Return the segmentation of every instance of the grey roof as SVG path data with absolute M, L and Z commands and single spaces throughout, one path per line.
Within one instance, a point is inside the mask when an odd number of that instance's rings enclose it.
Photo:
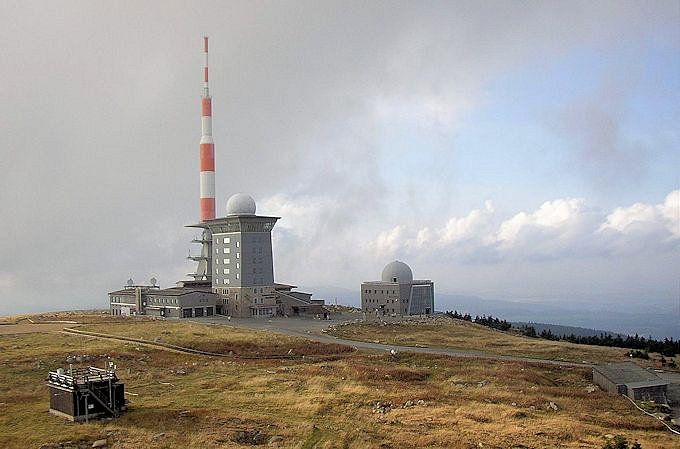
M 397 282 L 393 282 L 378 280 L 375 281 L 363 281 L 362 284 L 381 285 L 388 285 L 393 286 L 401 284 Z M 432 280 L 424 279 L 415 279 L 410 282 L 406 282 L 405 284 L 417 285 L 432 284 L 433 282 Z M 405 283 L 400 283 L 403 284 Z
M 597 371 L 613 383 L 618 384 L 627 384 L 629 385 L 639 383 L 652 383 L 653 385 L 668 384 L 655 374 L 644 369 L 632 362 L 624 362 L 620 363 L 595 366 L 593 369 Z
M 659 381 L 650 381 L 636 382 L 632 382 L 626 383 L 626 386 L 633 389 L 660 386 L 668 385 L 671 383 L 668 381 L 666 381 L 662 379 L 657 380 Z
M 118 290 L 111 292 L 107 293 L 110 295 L 114 294 L 119 295 L 134 295 L 135 291 L 134 289 L 120 289 L 122 290 Z
M 207 293 L 214 294 L 213 292 L 198 288 L 176 287 L 170 287 L 172 288 L 162 289 L 146 292 L 147 295 L 154 296 L 158 295 L 165 296 L 178 296 L 196 292 L 201 293 Z
M 281 217 L 258 215 L 231 215 L 223 217 L 218 217 L 214 219 L 208 220 L 198 223 L 186 225 L 184 227 L 199 228 L 207 229 L 211 227 L 209 226 L 224 224 L 234 220 L 239 221 L 245 223 L 260 222 L 265 221 L 278 221 Z

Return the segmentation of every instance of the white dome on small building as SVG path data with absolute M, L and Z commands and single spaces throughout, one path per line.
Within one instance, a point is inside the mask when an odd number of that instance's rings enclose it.
M 412 271 L 408 265 L 402 262 L 397 260 L 390 263 L 386 265 L 382 272 L 382 281 L 387 282 L 396 282 L 401 284 L 405 284 L 413 282 L 413 276 Z
M 255 202 L 252 197 L 244 193 L 236 193 L 228 199 L 226 207 L 227 215 L 254 215 L 256 211 L 256 206 Z

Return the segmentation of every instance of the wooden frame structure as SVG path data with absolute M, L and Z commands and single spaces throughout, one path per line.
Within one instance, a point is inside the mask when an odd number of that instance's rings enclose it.
M 124 393 L 124 386 L 117 377 L 114 371 L 94 367 L 70 369 L 67 375 L 62 369 L 49 372 L 47 381 L 50 397 L 50 412 L 74 421 L 80 422 L 103 417 L 116 417 L 126 409 Z

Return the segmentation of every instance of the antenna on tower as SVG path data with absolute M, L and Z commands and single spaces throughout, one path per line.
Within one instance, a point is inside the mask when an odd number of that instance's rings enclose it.
M 209 90 L 208 57 L 208 37 L 204 36 L 204 55 L 205 59 L 204 70 L 204 94 L 201 100 L 201 129 L 202 131 L 200 143 L 200 211 L 201 221 L 211 220 L 215 218 L 215 174 L 214 143 L 212 135 L 212 105 Z
M 204 74 L 204 97 L 209 97 L 209 82 L 208 59 L 208 37 L 204 35 L 204 53 L 205 57 Z

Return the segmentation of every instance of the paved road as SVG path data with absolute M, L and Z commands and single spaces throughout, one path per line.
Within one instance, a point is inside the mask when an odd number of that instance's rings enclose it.
M 310 340 L 325 343 L 345 344 L 360 349 L 387 352 L 392 350 L 404 352 L 410 352 L 452 356 L 453 357 L 466 357 L 505 361 L 519 361 L 564 366 L 588 367 L 592 365 L 580 363 L 493 354 L 481 352 L 446 348 L 426 347 L 416 347 L 376 343 L 343 339 L 329 335 L 324 335 L 321 331 L 330 325 L 341 323 L 357 317 L 352 315 L 332 320 L 319 320 L 300 318 L 245 319 L 233 319 L 229 320 L 225 317 L 219 316 L 196 318 L 191 320 L 197 322 L 231 326 L 235 327 L 268 330 L 292 336 L 304 337 Z

